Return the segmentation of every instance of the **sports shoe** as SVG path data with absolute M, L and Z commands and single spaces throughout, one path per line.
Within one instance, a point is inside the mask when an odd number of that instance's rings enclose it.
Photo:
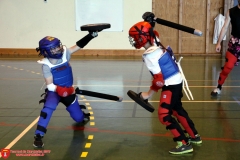
M 197 144 L 201 144 L 202 142 L 201 138 L 199 134 L 197 134 L 196 133 L 195 138 L 193 138 L 189 136 L 187 137 L 190 143 Z
M 42 141 L 43 136 L 42 136 L 39 134 L 38 134 L 34 136 L 34 140 L 35 138 L 33 145 L 35 148 L 41 148 L 45 145 L 44 144 Z
M 212 96 L 216 96 L 220 94 L 221 94 L 221 90 L 219 88 L 215 88 L 217 89 L 214 89 L 211 93 Z
M 189 143 L 185 145 L 181 143 L 183 142 L 177 141 L 178 146 L 177 144 L 176 148 L 171 149 L 169 152 L 169 153 L 174 154 L 183 154 L 193 152 L 193 148 L 191 144 Z

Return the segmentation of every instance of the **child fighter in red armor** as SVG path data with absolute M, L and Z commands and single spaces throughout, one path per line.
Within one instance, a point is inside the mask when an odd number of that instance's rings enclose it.
M 144 62 L 149 70 L 153 76 L 152 84 L 148 92 L 140 92 L 138 97 L 146 100 L 152 96 L 156 92 L 160 89 L 162 89 L 159 106 L 158 112 L 158 116 L 161 123 L 166 126 L 167 129 L 170 130 L 174 137 L 173 140 L 177 142 L 177 146 L 169 151 L 172 154 L 182 154 L 192 152 L 193 150 L 191 143 L 201 144 L 202 142 L 200 136 L 195 128 L 193 121 L 189 118 L 188 114 L 183 107 L 181 102 L 181 98 L 183 97 L 182 91 L 182 87 L 183 79 L 179 69 L 172 51 L 170 47 L 167 47 L 167 49 L 159 42 L 160 46 L 156 46 L 155 43 L 157 39 L 155 35 L 158 35 L 156 31 L 154 31 L 150 23 L 144 21 L 135 24 L 130 28 L 129 33 L 129 39 L 131 44 L 137 49 L 144 47 L 145 51 L 142 56 Z M 189 135 L 189 137 L 186 136 L 179 123 L 182 125 L 185 130 Z M 174 115 L 177 119 L 177 120 L 173 117 Z

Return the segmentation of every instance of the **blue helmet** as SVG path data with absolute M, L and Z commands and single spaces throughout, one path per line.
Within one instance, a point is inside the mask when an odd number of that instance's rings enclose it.
M 63 48 L 60 40 L 57 38 L 49 36 L 47 36 L 45 37 L 39 41 L 39 47 L 35 49 L 38 51 L 40 51 L 39 56 L 43 55 L 44 57 L 58 59 L 62 58 L 63 52 Z

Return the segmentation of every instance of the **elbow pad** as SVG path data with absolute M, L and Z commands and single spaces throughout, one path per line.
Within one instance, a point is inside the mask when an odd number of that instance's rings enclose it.
M 94 37 L 90 34 L 87 35 L 78 41 L 77 40 L 76 45 L 80 47 L 80 48 L 84 48 Z
M 47 85 L 47 89 L 50 91 L 55 92 L 55 91 L 57 87 L 57 86 L 52 83 Z

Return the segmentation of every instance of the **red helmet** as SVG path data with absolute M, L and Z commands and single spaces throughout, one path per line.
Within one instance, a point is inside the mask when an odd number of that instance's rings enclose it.
M 150 42 L 150 44 L 153 44 L 154 36 L 153 29 L 150 24 L 150 23 L 143 21 L 141 21 L 132 26 L 129 30 L 129 38 L 130 44 L 136 48 L 136 49 L 140 49 L 142 47 L 148 42 Z

